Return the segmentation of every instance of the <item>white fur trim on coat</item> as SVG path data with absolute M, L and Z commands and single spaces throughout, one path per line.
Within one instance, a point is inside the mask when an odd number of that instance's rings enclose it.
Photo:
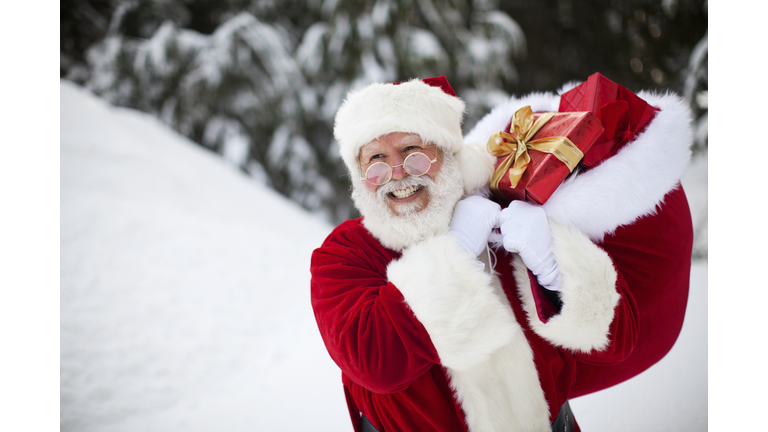
M 457 371 L 447 368 L 447 372 L 450 377 L 450 383 L 463 410 L 470 432 L 500 432 L 515 431 L 526 432 L 530 431 L 551 432 L 549 408 L 540 383 L 533 358 L 533 353 L 521 329 L 517 324 L 513 341 L 498 349 L 482 363 L 469 370 Z
M 677 95 L 641 92 L 637 95 L 653 106 L 661 109 L 643 132 L 614 156 L 588 171 L 570 176 L 553 194 L 543 207 L 550 219 L 578 228 L 596 242 L 602 241 L 604 235 L 613 233 L 619 226 L 631 224 L 640 217 L 654 213 L 666 194 L 674 188 L 685 172 L 691 157 L 690 147 L 693 141 L 691 111 Z M 556 112 L 559 106 L 559 96 L 551 93 L 535 93 L 521 98 L 513 98 L 495 108 L 479 122 L 465 138 L 465 142 L 486 142 L 490 135 L 503 129 L 517 109 L 530 104 L 534 111 L 549 111 Z
M 493 290 L 491 278 L 477 263 L 476 259 L 462 249 L 451 233 L 444 233 L 416 244 L 404 250 L 401 258 L 390 263 L 387 269 L 388 280 L 399 289 L 408 305 L 427 330 L 444 366 L 457 370 L 466 370 L 485 360 L 496 350 L 513 339 L 513 329 L 517 324 L 512 311 L 502 298 Z
M 527 269 L 521 258 L 517 255 L 513 261 L 515 278 L 519 294 L 531 328 L 542 337 L 555 345 L 584 353 L 605 348 L 609 342 L 609 330 L 615 314 L 615 309 L 621 297 L 616 291 L 617 273 L 607 253 L 598 247 L 577 229 L 549 221 L 552 235 L 552 249 L 557 261 L 562 279 L 561 299 L 563 304 L 561 312 L 549 319 L 546 324 L 540 321 L 537 313 Z
M 457 97 L 446 94 L 441 88 L 431 86 L 417 79 L 398 84 L 373 83 L 358 91 L 350 91 L 335 117 L 334 135 L 338 143 L 342 158 L 352 174 L 359 173 L 358 165 L 359 149 L 379 137 L 394 132 L 417 133 L 424 141 L 433 143 L 445 150 L 455 153 L 462 148 L 463 140 L 461 125 L 465 109 L 465 103 Z
M 451 234 L 445 233 L 407 248 L 400 259 L 391 263 L 388 268 L 388 278 L 402 293 L 406 302 L 427 331 L 450 378 L 450 383 L 463 410 L 470 432 L 523 431 L 550 431 L 549 408 L 539 381 L 531 349 L 521 327 L 516 320 L 498 279 L 484 272 L 474 257 L 462 250 Z

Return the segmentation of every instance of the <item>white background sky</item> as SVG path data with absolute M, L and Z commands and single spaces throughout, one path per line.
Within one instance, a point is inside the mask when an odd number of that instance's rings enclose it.
M 58 65 L 56 9 L 31 2 L 11 2 L 5 6 L 0 34 L 0 47 L 6 59 L 0 71 L 3 94 L 3 144 L 0 148 L 0 194 L 3 198 L 3 210 L 0 214 L 0 293 L 0 337 L 5 351 L 0 360 L 1 430 L 57 430 L 59 421 L 59 145 L 59 78 L 54 75 Z M 765 303 L 766 295 L 760 272 L 764 261 L 758 245 L 766 244 L 763 203 L 765 176 L 764 159 L 759 152 L 763 138 L 753 133 L 763 124 L 760 106 L 766 95 L 761 83 L 764 76 L 763 56 L 752 55 L 755 44 L 761 45 L 766 4 L 753 3 L 748 14 L 727 10 L 722 3 L 710 5 L 715 22 L 711 27 L 709 78 L 716 83 L 709 102 L 713 120 L 710 124 L 710 141 L 717 154 L 716 169 L 710 170 L 710 224 L 715 227 L 710 234 L 709 276 L 710 292 L 709 420 L 712 431 L 754 427 L 762 410 L 762 391 L 766 383 L 762 342 L 765 327 L 759 306 Z

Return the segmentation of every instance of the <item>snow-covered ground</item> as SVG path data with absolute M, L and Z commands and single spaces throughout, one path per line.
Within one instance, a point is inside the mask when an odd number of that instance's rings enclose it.
M 641 374 L 623 383 L 603 391 L 572 400 L 571 406 L 583 431 L 662 432 L 691 432 L 708 430 L 708 355 L 707 313 L 708 307 L 707 284 L 707 261 L 694 261 L 692 268 L 690 292 L 687 311 L 681 334 L 673 348 L 662 360 Z
M 309 262 L 311 251 L 319 245 L 332 228 L 269 189 L 246 178 L 220 158 L 196 146 L 149 115 L 130 110 L 114 108 L 72 83 L 61 81 L 61 431 L 71 431 L 336 431 L 351 430 L 340 382 L 340 373 L 325 351 L 309 303 Z M 707 429 L 707 261 L 694 262 L 688 311 L 680 339 L 667 357 L 637 378 L 605 391 L 572 401 L 574 411 L 585 431 L 699 431 Z M 692 205 L 706 208 L 706 158 L 693 164 L 685 183 Z

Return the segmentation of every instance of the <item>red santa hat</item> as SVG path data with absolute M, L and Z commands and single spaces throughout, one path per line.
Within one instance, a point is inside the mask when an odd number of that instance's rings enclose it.
M 461 126 L 465 110 L 465 103 L 457 97 L 446 78 L 442 76 L 423 80 L 415 79 L 401 83 L 373 83 L 358 91 L 350 91 L 335 117 L 334 135 L 339 145 L 341 156 L 352 176 L 359 175 L 359 153 L 361 148 L 375 139 L 390 133 L 399 132 L 418 134 L 423 141 L 433 143 L 443 150 L 456 156 L 467 193 L 488 184 L 493 172 L 494 159 L 487 152 L 483 144 L 464 144 Z

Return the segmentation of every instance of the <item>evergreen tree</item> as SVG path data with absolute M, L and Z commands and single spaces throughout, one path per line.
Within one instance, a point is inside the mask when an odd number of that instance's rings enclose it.
M 518 25 L 489 1 L 401 0 L 380 0 L 374 3 L 346 0 L 318 2 L 230 2 L 208 11 L 210 17 L 218 17 L 222 23 L 196 24 L 213 32 L 209 34 L 189 29 L 194 10 L 202 8 L 202 3 L 173 0 L 115 2 L 106 37 L 87 52 L 90 75 L 85 85 L 115 104 L 137 108 L 159 116 L 184 135 L 220 153 L 247 172 L 311 210 L 324 213 L 333 223 L 357 215 L 348 199 L 348 185 L 332 134 L 334 115 L 347 91 L 375 81 L 393 82 L 445 74 L 470 107 L 467 124 L 471 124 L 507 95 L 502 88 L 518 78 L 511 58 L 524 52 L 525 39 Z
M 133 107 L 154 114 L 191 139 L 219 153 L 258 180 L 333 222 L 357 216 L 348 199 L 349 182 L 338 156 L 332 132 L 334 115 L 347 91 L 375 81 L 391 82 L 444 75 L 468 105 L 465 130 L 511 93 L 522 94 L 534 91 L 554 91 L 570 80 L 582 80 L 597 71 L 635 91 L 642 89 L 673 90 L 683 95 L 696 113 L 696 151 L 707 149 L 707 0 L 543 0 L 539 2 L 476 0 L 281 0 L 221 0 L 63 0 L 61 10 L 61 75 L 84 84 L 116 105 Z

